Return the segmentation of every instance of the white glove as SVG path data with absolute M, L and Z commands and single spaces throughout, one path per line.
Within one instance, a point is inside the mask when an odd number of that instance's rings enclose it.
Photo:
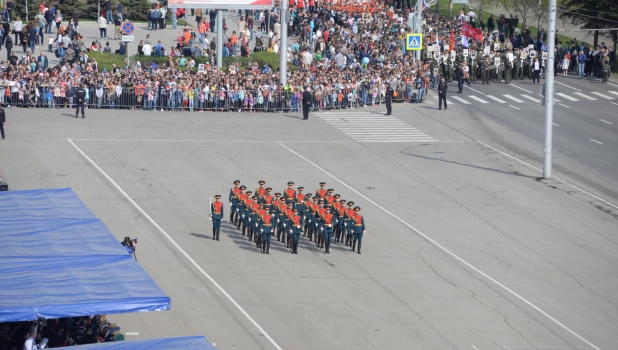
M 255 225 L 256 229 L 258 227 L 258 223 L 256 223 Z M 262 229 L 262 231 L 263 231 L 263 230 Z
M 286 227 L 286 225 L 287 224 L 283 223 L 283 227 Z
M 289 231 L 291 235 L 293 232 L 294 231 L 290 229 Z
M 324 228 L 322 226 L 321 231 L 324 231 Z
M 312 221 L 310 218 L 308 222 L 311 223 Z
M 261 229 L 261 233 L 265 232 L 263 231 L 265 230 Z
M 347 227 L 347 223 L 343 223 L 345 224 L 343 225 Z
M 251 217 L 249 217 L 248 221 L 251 222 Z
M 230 206 L 234 205 L 230 202 L 230 204 L 229 202 Z
M 364 230 L 363 233 L 366 233 L 366 230 Z
M 239 210 L 240 209 L 236 208 L 236 212 L 239 212 Z
M 245 216 L 245 214 L 242 214 L 242 218 L 246 217 Z

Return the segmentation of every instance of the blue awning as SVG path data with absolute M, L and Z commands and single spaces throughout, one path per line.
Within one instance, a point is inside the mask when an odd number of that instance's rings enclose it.
M 164 339 L 141 340 L 122 342 L 112 342 L 77 346 L 71 348 L 78 350 L 132 350 L 137 349 L 160 350 L 172 350 L 176 349 L 181 350 L 217 350 L 217 348 L 210 344 L 204 336 L 195 336 L 193 337 L 170 338 Z
M 97 219 L 71 189 L 0 192 L 0 322 L 28 321 L 40 318 L 56 318 L 121 313 L 169 310 L 171 301 L 144 270 L 126 251 L 101 220 Z

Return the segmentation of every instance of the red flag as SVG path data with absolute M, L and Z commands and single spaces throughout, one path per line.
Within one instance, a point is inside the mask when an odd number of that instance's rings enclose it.
M 482 40 L 482 30 L 480 29 L 474 28 L 470 26 L 467 22 L 464 22 L 461 31 L 463 36 L 469 37 L 479 41 Z
M 455 48 L 455 42 L 454 33 L 451 29 L 450 33 L 450 37 L 449 42 L 450 40 L 449 46 L 450 50 L 454 50 Z

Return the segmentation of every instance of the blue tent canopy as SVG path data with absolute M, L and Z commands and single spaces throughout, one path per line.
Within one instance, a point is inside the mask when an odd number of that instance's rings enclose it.
M 136 312 L 169 310 L 170 300 L 144 270 L 127 252 L 102 222 L 96 218 L 71 189 L 0 192 L 0 322 L 28 321 L 40 318 L 53 318 Z
M 73 347 L 77 350 L 132 350 L 137 349 L 160 350 L 172 350 L 176 349 L 181 350 L 218 350 L 209 343 L 205 337 L 201 336 L 195 336 L 193 337 L 170 338 L 164 339 L 141 340 L 122 342 L 114 342 L 84 345 Z

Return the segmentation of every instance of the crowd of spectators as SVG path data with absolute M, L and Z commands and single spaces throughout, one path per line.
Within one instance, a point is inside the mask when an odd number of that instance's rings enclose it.
M 114 323 L 110 323 L 104 315 L 97 316 L 40 320 L 36 322 L 16 322 L 0 324 L 0 350 L 15 350 L 43 348 L 42 345 L 46 348 L 55 348 L 120 340 L 124 339 L 120 332 L 120 328 Z
M 24 54 L 20 59 L 14 51 L 8 50 L 8 60 L 0 63 L 0 102 L 9 106 L 36 107 L 72 107 L 75 86 L 85 85 L 87 93 L 86 99 L 88 108 L 134 108 L 158 110 L 225 110 L 256 111 L 299 110 L 302 92 L 307 86 L 314 95 L 313 109 L 360 107 L 382 103 L 387 81 L 396 91 L 395 102 L 421 103 L 431 88 L 435 88 L 438 75 L 446 74 L 448 50 L 479 49 L 499 42 L 505 47 L 522 47 L 532 44 L 543 50 L 545 37 L 542 31 L 535 37 L 527 27 L 520 33 L 517 16 L 490 18 L 487 24 L 479 20 L 472 9 L 451 19 L 430 11 L 424 12 L 424 47 L 421 60 L 415 60 L 413 52 L 405 49 L 406 34 L 412 32 L 408 23 L 414 11 L 399 4 L 358 0 L 321 1 L 317 3 L 313 0 L 290 0 L 290 23 L 279 23 L 279 6 L 269 11 L 238 11 L 238 29 L 228 35 L 226 22 L 223 44 L 224 57 L 248 56 L 250 52 L 267 51 L 286 55 L 293 68 L 289 73 L 287 86 L 279 84 L 279 74 L 271 65 L 249 60 L 247 64 L 233 63 L 217 69 L 214 60 L 217 41 L 207 36 L 215 30 L 217 12 L 213 9 L 191 9 L 198 24 L 195 30 L 185 26 L 175 45 L 165 47 L 160 40 L 148 36 L 140 40 L 138 46 L 139 58 L 130 65 L 113 66 L 110 70 L 100 68 L 96 60 L 88 56 L 90 51 L 125 54 L 126 48 L 121 42 L 115 51 L 108 42 L 94 41 L 88 46 L 79 32 L 79 18 L 72 16 L 67 21 L 53 5 L 49 8 L 42 4 L 41 14 L 24 26 L 17 18 L 4 36 L 7 50 L 9 33 L 28 33 L 22 36 L 15 34 L 15 41 L 22 40 Z M 149 27 L 154 37 L 157 29 L 165 28 L 170 17 L 175 28 L 177 16 L 190 16 L 183 8 L 174 12 L 157 3 L 148 11 Z M 106 25 L 111 19 L 117 29 L 122 19 L 122 9 L 108 10 L 108 1 L 98 21 L 100 39 L 106 40 Z M 460 37 L 463 23 L 486 29 L 479 38 L 472 38 L 464 45 Z M 55 23 L 55 32 L 48 40 L 48 50 L 35 55 L 35 44 L 43 41 L 43 35 L 52 32 L 49 19 Z M 281 25 L 288 25 L 291 46 L 280 48 Z M 52 67 L 47 56 L 53 53 L 60 62 Z M 426 49 L 438 44 L 440 54 L 436 56 Z M 165 56 L 167 61 L 149 59 L 150 56 Z M 4 20 L 2 29 L 10 25 Z M 577 42 L 566 45 L 581 46 Z

